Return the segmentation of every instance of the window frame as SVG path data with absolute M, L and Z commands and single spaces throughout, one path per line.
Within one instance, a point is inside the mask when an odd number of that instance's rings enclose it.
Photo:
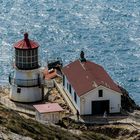
M 69 89 L 70 95 L 72 93 L 72 89 L 70 83 L 69 85 Z
M 63 74 L 63 86 L 65 86 L 65 76 Z
M 77 104 L 77 95 L 75 91 L 74 94 L 74 100 Z
M 98 91 L 98 96 L 99 98 L 103 97 L 103 90 L 101 89 L 99 90 Z
M 69 90 L 69 83 L 67 83 L 67 90 Z
M 21 93 L 21 88 L 18 87 L 17 89 L 17 93 Z

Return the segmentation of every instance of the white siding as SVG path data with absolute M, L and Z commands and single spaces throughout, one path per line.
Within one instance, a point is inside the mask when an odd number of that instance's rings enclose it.
M 65 84 L 64 88 L 66 92 L 75 106 L 79 111 L 80 113 L 80 98 L 76 93 L 77 102 L 75 102 L 74 95 L 75 90 L 73 88 L 71 84 L 71 93 L 70 93 L 68 88 L 67 90 L 67 83 L 70 84 L 66 77 L 67 76 L 63 76 L 65 77 Z
M 60 119 L 61 120 L 62 120 L 63 114 L 63 112 L 57 112 L 43 113 L 39 113 L 37 110 L 36 113 L 36 120 L 41 121 L 45 121 L 53 123 L 58 123 Z
M 23 87 L 18 87 L 22 90 L 21 91 L 20 93 L 17 93 L 17 88 L 19 88 L 15 85 L 12 85 L 10 91 L 10 99 L 15 100 L 13 101 L 24 102 L 34 102 L 42 100 L 42 95 L 43 97 L 41 88 L 37 87 L 27 87 L 29 88 Z
M 27 80 L 38 79 L 38 74 L 42 80 L 43 79 L 43 75 L 41 71 L 41 69 L 27 70 L 18 70 L 20 69 L 16 70 L 15 69 L 14 76 L 13 78 L 18 79 Z
M 10 92 L 10 99 L 15 100 L 13 101 L 24 102 L 34 102 L 42 100 L 43 94 L 42 96 L 42 91 L 41 87 L 38 86 L 38 79 L 38 75 L 40 76 L 40 80 L 39 81 L 41 81 L 41 83 L 40 84 L 44 82 L 43 78 L 43 74 L 41 68 L 40 69 L 28 70 L 23 70 L 15 69 L 14 74 L 12 78 L 15 78 L 12 81 Z M 17 92 L 18 87 L 20 89 L 21 89 L 20 93 Z M 30 80 L 28 81 L 25 80 Z
M 110 105 L 109 109 L 110 113 L 116 113 L 120 112 L 121 102 L 121 93 L 116 92 L 112 90 L 102 86 L 100 86 L 95 89 L 86 94 L 85 94 L 82 96 L 80 98 L 81 105 L 79 106 L 81 107 L 80 110 L 82 111 L 80 111 L 82 115 L 87 114 L 91 114 L 92 112 L 92 104 L 91 106 L 92 101 L 108 100 L 110 101 Z M 98 90 L 103 90 L 103 97 L 98 97 Z

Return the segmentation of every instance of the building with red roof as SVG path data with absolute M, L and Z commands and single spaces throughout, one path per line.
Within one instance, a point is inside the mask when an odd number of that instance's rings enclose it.
M 9 75 L 10 93 L 9 96 L 11 100 L 19 102 L 26 103 L 41 101 L 43 99 L 44 95 L 44 85 L 43 87 L 44 82 L 42 70 L 39 60 L 38 54 L 39 44 L 36 42 L 29 39 L 28 34 L 29 33 L 25 33 L 24 36 L 24 38 L 16 43 L 15 43 L 14 47 L 15 53 L 14 67 L 10 74 Z
M 72 101 L 75 105 L 78 110 L 79 110 L 80 114 L 102 114 L 106 111 L 108 113 L 116 113 L 120 112 L 121 104 L 121 96 L 122 94 L 120 89 L 118 86 L 104 69 L 103 67 L 93 62 L 87 61 L 84 57 L 84 52 L 81 52 L 81 59 L 73 62 L 64 67 L 63 67 L 62 71 L 63 75 L 63 85 L 64 89 L 69 96 Z
M 36 111 L 36 120 L 41 121 L 45 121 L 49 122 L 56 123 L 60 120 L 62 119 L 64 111 L 61 106 L 57 103 L 45 103 L 47 104 L 42 104 L 34 105 L 34 107 Z

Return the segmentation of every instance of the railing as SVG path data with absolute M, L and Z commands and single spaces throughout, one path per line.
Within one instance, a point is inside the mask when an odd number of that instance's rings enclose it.
M 40 86 L 41 84 L 41 79 L 40 78 L 34 79 L 30 79 L 26 80 L 22 79 L 16 79 L 9 76 L 9 82 L 11 85 L 15 85 L 23 87 L 27 87 L 36 86 Z

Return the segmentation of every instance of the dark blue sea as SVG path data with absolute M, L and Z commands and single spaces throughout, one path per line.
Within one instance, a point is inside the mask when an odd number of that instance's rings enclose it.
M 115 81 L 121 85 L 128 90 L 130 94 L 135 100 L 140 105 L 140 0 L 0 0 L 0 78 L 0 84 L 8 83 L 8 76 L 9 72 L 13 69 L 12 67 L 14 59 L 14 53 L 13 44 L 17 41 L 23 38 L 23 33 L 28 32 L 31 39 L 36 40 L 40 45 L 40 56 L 42 65 L 46 65 L 47 59 L 55 56 L 62 57 L 64 64 L 68 64 L 69 62 L 79 58 L 79 54 L 81 50 L 84 50 L 86 58 L 99 64 L 103 66 Z

